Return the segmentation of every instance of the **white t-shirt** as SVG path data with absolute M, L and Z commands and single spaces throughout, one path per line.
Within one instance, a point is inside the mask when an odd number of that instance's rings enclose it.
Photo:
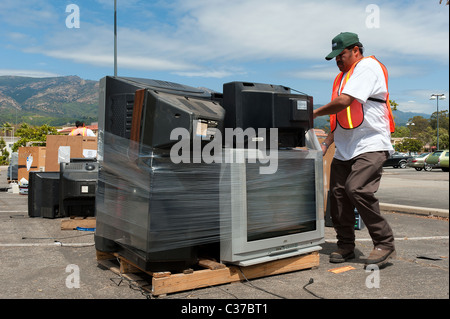
M 391 155 L 394 151 L 391 143 L 389 119 L 389 111 L 384 103 L 368 100 L 369 97 L 386 100 L 387 94 L 387 90 L 383 71 L 379 63 L 375 60 L 371 58 L 367 58 L 360 61 L 356 66 L 352 75 L 346 84 L 342 92 L 355 98 L 359 102 L 363 104 L 364 121 L 359 127 L 352 129 L 344 129 L 337 123 L 334 133 L 334 140 L 336 148 L 334 157 L 340 160 L 349 160 L 363 153 L 378 151 L 389 151 Z

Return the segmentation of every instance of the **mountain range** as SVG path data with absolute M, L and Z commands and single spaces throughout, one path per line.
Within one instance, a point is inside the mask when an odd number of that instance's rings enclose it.
M 98 81 L 84 80 L 77 76 L 69 76 L 42 78 L 38 78 L 14 76 L 0 76 L 0 124 L 7 122 L 11 124 L 25 122 L 35 125 L 49 124 L 54 126 L 63 125 L 67 123 L 72 123 L 79 119 L 86 122 L 97 121 L 98 103 L 98 89 L 99 85 Z
M 10 124 L 25 122 L 34 125 L 48 124 L 54 126 L 60 126 L 69 123 L 73 123 L 77 120 L 82 120 L 89 124 L 98 120 L 98 97 L 99 81 L 85 80 L 77 76 L 64 76 L 58 77 L 38 78 L 14 76 L 0 76 L 0 125 L 6 122 L 12 123 Z M 403 126 L 407 123 L 409 119 L 415 116 L 421 116 L 428 119 L 430 115 L 422 113 L 405 112 L 398 110 L 393 112 L 397 126 Z M 320 117 L 315 120 L 315 125 L 318 129 L 327 125 L 327 117 Z M 321 105 L 315 105 L 315 109 Z

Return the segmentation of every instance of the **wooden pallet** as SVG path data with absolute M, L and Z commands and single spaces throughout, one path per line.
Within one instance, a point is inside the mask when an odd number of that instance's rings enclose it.
M 212 286 L 258 278 L 301 270 L 317 268 L 319 265 L 319 255 L 318 251 L 307 254 L 278 260 L 250 266 L 242 267 L 231 265 L 227 265 L 206 259 L 201 259 L 198 264 L 200 270 L 188 270 L 182 273 L 173 274 L 170 272 L 154 272 L 142 270 L 138 266 L 116 253 L 110 254 L 97 251 L 97 258 L 98 264 L 129 280 L 136 282 L 141 288 L 155 296 Z

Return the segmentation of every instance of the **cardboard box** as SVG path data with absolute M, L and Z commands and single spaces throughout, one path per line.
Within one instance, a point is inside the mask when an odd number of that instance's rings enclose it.
M 35 147 L 19 147 L 18 152 L 18 178 L 19 182 L 24 177 L 28 182 L 29 175 L 29 171 L 45 171 L 46 153 L 46 147 L 33 146 Z
M 46 145 L 47 151 L 46 150 L 45 171 L 60 171 L 60 162 L 69 162 L 71 158 L 86 158 L 97 157 L 97 137 L 78 136 L 58 135 L 47 135 Z
M 326 212 L 327 204 L 328 194 L 330 182 L 330 177 L 331 163 L 333 159 L 335 152 L 335 145 L 333 142 L 328 148 L 327 152 L 323 158 L 323 167 L 324 189 L 324 209 Z M 325 138 L 319 138 L 318 140 L 320 144 L 321 143 L 325 141 Z

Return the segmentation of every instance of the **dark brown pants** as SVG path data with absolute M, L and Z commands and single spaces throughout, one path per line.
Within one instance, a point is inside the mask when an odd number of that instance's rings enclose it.
M 379 202 L 374 193 L 378 190 L 382 173 L 382 167 L 383 163 L 389 156 L 388 152 L 370 152 L 362 154 L 348 161 L 342 161 L 334 158 L 331 165 L 330 190 L 330 213 L 334 227 L 337 233 L 338 247 L 345 249 L 354 249 L 355 245 L 355 219 L 354 208 L 356 208 L 368 230 L 373 242 L 375 248 L 394 249 L 394 236 L 391 228 L 385 219 L 380 213 Z

